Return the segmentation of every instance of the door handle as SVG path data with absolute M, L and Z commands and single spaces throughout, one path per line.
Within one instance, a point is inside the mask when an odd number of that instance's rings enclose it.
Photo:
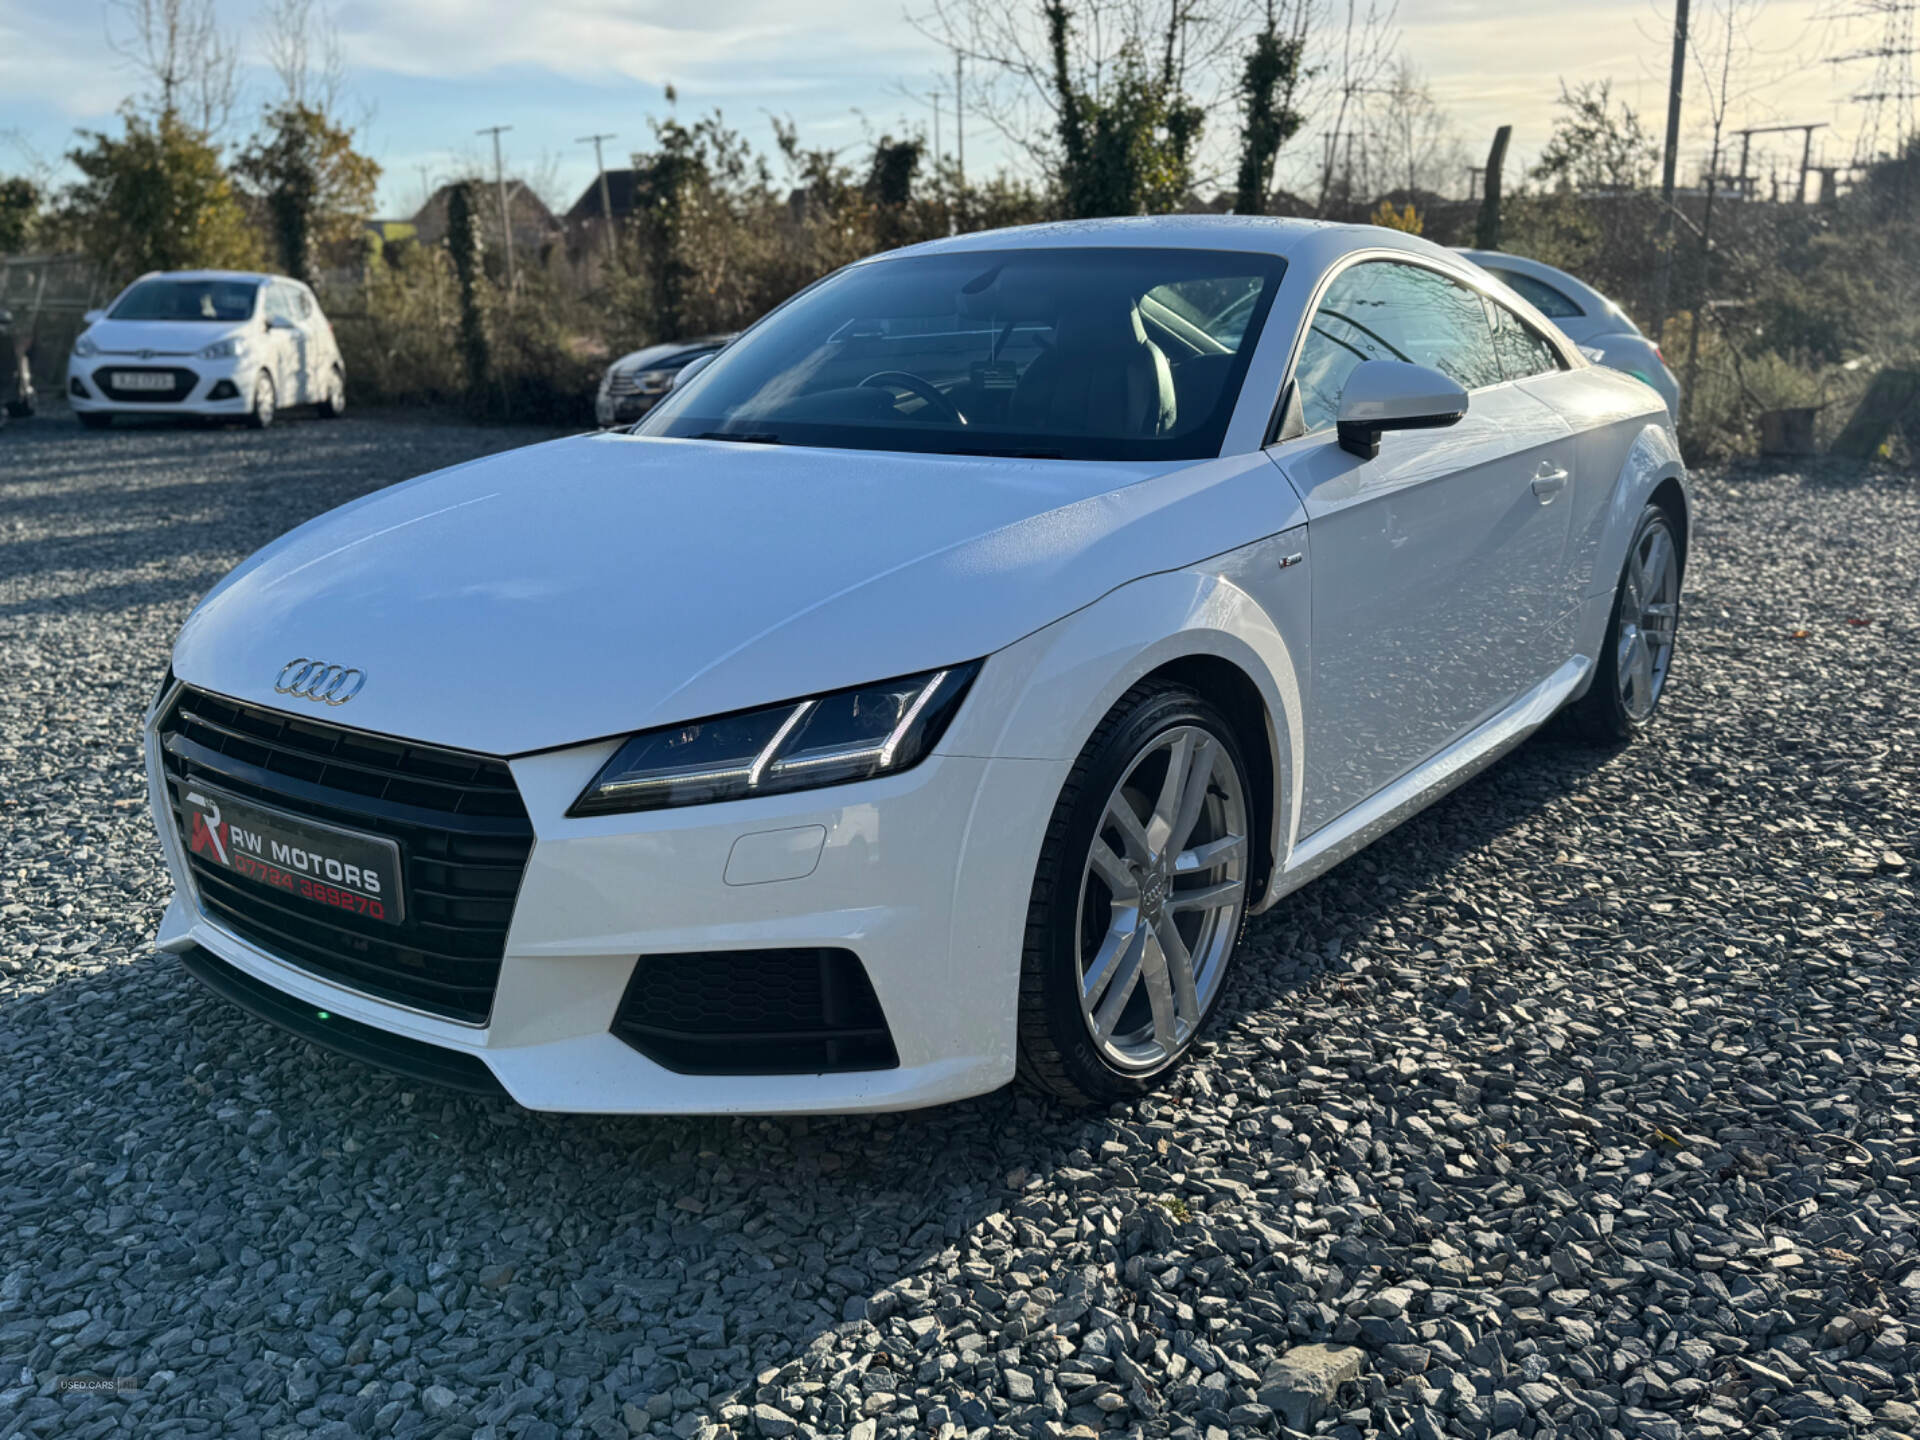
M 1542 463 L 1530 483 L 1533 492 L 1542 504 L 1551 503 L 1569 483 L 1569 472 L 1550 461 Z

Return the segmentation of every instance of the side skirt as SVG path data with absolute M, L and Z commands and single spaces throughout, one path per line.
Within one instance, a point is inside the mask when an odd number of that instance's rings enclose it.
M 1575 656 L 1504 710 L 1358 806 L 1296 843 L 1261 906 L 1262 910 L 1321 875 L 1500 759 L 1552 717 L 1583 683 L 1593 664 L 1586 656 Z

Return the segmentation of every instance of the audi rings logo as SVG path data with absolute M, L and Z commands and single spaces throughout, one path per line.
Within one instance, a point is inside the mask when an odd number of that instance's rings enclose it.
M 291 661 L 280 671 L 274 687 L 277 693 L 335 706 L 344 704 L 360 692 L 366 681 L 365 671 L 355 668 L 347 668 L 317 660 L 301 657 Z

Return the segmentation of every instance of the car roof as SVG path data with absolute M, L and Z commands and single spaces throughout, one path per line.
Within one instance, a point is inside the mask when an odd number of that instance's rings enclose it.
M 1619 311 L 1620 307 L 1604 294 L 1572 274 L 1544 262 L 1504 252 L 1461 248 L 1454 253 L 1486 269 L 1506 269 L 1530 276 L 1561 290 L 1589 315 L 1603 316 Z
M 1158 247 L 1244 251 L 1325 262 L 1340 253 L 1357 248 L 1401 249 L 1431 257 L 1452 258 L 1452 252 L 1418 237 L 1382 227 L 1306 219 L 1222 214 L 1181 214 L 1062 221 L 976 232 L 937 239 L 870 257 L 868 262 L 902 256 L 991 250 L 1090 247 Z
M 136 282 L 159 279 L 186 280 L 223 280 L 258 283 L 265 283 L 277 281 L 292 283 L 287 277 L 263 272 L 248 272 L 219 269 L 186 269 L 163 272 L 149 272 L 140 276 Z
M 716 350 L 723 347 L 737 337 L 737 332 L 696 337 L 681 340 L 656 342 L 618 356 L 613 363 L 617 365 L 635 361 L 641 358 L 660 359 L 684 353 Z

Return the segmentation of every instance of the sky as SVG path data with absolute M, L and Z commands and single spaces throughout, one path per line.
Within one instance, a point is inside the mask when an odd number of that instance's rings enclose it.
M 334 8 L 364 148 L 384 165 L 380 211 L 402 217 L 417 207 L 427 185 L 491 163 L 491 141 L 474 132 L 501 124 L 507 167 L 568 200 L 593 179 L 593 150 L 578 137 L 606 131 L 609 166 L 649 141 L 648 120 L 676 112 L 685 119 L 717 108 L 755 143 L 771 149 L 770 115 L 794 118 L 808 146 L 855 147 L 874 134 L 932 127 L 925 94 L 949 79 L 944 55 L 887 0 L 546 0 L 538 5 L 499 0 L 342 0 Z M 1524 164 L 1550 133 L 1559 86 L 1606 79 L 1656 133 L 1664 126 L 1672 0 L 1399 0 L 1400 51 L 1419 67 L 1472 153 L 1482 154 L 1496 124 L 1514 124 L 1514 159 Z M 57 182 L 75 128 L 113 127 L 115 109 L 136 81 L 111 48 L 103 0 L 0 0 L 0 175 L 50 164 Z M 1758 7 L 1730 121 L 1735 125 L 1828 120 L 1815 152 L 1846 160 L 1858 110 L 1845 100 L 1871 73 L 1824 63 L 1824 57 L 1872 42 L 1871 26 L 1828 19 L 1845 0 L 1740 0 Z M 242 41 L 243 82 L 256 107 L 271 84 L 260 58 L 257 4 L 219 0 L 221 18 Z M 976 120 L 967 130 L 969 172 L 1018 162 L 989 127 Z M 1756 141 L 1756 171 L 1800 146 L 1796 136 Z M 1317 152 L 1326 117 L 1313 116 L 1292 146 L 1301 163 Z M 1698 123 L 1688 126 L 1689 170 L 1706 145 Z M 946 111 L 942 141 L 953 150 L 952 109 Z M 1727 0 L 1694 0 L 1695 16 Z

